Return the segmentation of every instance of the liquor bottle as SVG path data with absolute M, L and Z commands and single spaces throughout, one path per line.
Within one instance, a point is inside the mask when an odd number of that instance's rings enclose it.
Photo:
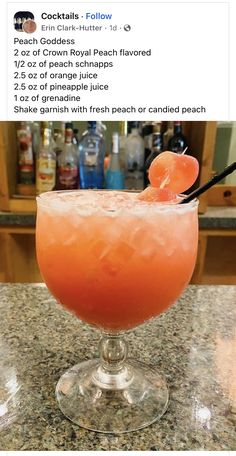
M 145 183 L 146 187 L 149 184 L 148 173 L 149 168 L 152 162 L 163 150 L 163 141 L 162 126 L 162 122 L 158 122 L 154 123 L 153 128 L 152 141 L 151 152 L 147 158 L 144 167 Z
M 79 176 L 79 129 L 75 128 L 73 130 L 73 135 L 72 142 L 74 146 L 76 153 L 77 157 L 78 171 L 78 178 Z
M 73 137 L 72 142 L 77 148 L 79 144 L 79 130 L 76 128 L 74 128 L 73 131 Z
M 145 152 L 145 161 L 151 152 L 152 141 L 153 127 L 153 122 L 148 121 L 142 123 L 142 127 L 141 136 L 142 136 L 144 140 Z
M 88 122 L 88 130 L 83 134 L 81 139 L 79 143 L 79 166 L 80 188 L 84 189 L 95 188 L 99 189 L 104 188 L 104 163 L 105 151 L 104 140 L 102 134 L 97 131 L 96 126 L 96 122 Z
M 65 133 L 65 129 L 63 125 L 62 126 L 61 128 L 54 128 L 53 133 L 54 151 L 56 154 L 57 159 L 58 157 L 63 150 L 64 146 Z
M 22 32 L 23 31 L 22 26 L 22 21 L 21 17 L 17 17 L 15 25 L 15 30 L 19 32 Z
M 42 122 L 41 143 L 39 153 L 37 160 L 36 175 L 36 193 L 39 194 L 44 192 L 53 190 L 55 188 L 56 178 L 56 155 L 53 149 L 52 138 L 52 122 Z
M 174 133 L 172 137 L 170 139 L 168 143 L 168 150 L 173 151 L 171 152 L 181 153 L 185 150 L 187 146 L 187 142 L 185 137 L 182 133 L 182 125 L 180 121 L 176 122 L 174 122 Z
M 61 190 L 65 190 L 74 189 L 78 188 L 78 160 L 77 151 L 73 143 L 73 130 L 72 123 L 66 123 L 65 128 L 65 141 L 64 145 L 63 150 L 58 156 L 57 179 L 57 183 L 56 188 Z
M 108 169 L 106 175 L 106 189 L 120 190 L 124 189 L 124 175 L 121 169 L 120 161 L 119 144 L 119 134 L 115 132 L 114 132 L 112 136 L 112 150 Z
M 96 129 L 97 133 L 101 135 L 103 138 L 104 140 L 105 136 L 107 129 L 106 125 L 102 122 L 101 121 L 97 121 L 96 124 Z
M 138 121 L 132 127 L 131 132 L 128 136 L 126 141 L 125 150 L 125 188 L 133 190 L 142 190 L 144 186 L 143 174 L 144 162 L 144 142 L 142 137 L 140 136 L 138 128 Z
M 163 150 L 168 150 L 168 147 L 169 141 L 172 137 L 174 133 L 174 123 L 172 121 L 168 121 L 167 124 L 167 128 L 164 133 L 163 136 Z
M 139 124 L 139 122 L 133 121 L 128 121 L 127 124 L 127 133 L 128 135 L 131 134 L 133 128 L 138 128 Z
M 119 147 L 120 163 L 121 169 L 125 174 L 125 150 L 127 138 L 127 122 L 123 121 L 122 121 L 120 122 L 119 123 L 119 132 L 120 130 L 119 139 Z
M 21 121 L 19 127 L 17 130 L 18 157 L 18 183 L 25 185 L 33 185 L 35 182 L 34 159 L 33 148 L 33 143 L 31 126 L 32 122 L 25 122 Z
M 38 122 L 33 122 L 32 129 L 32 142 L 34 158 L 34 162 L 36 163 L 36 157 L 38 156 L 40 147 L 40 123 Z

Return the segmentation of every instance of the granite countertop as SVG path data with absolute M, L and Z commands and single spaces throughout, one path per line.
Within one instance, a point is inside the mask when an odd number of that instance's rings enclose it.
M 208 207 L 207 212 L 199 216 L 199 223 L 200 229 L 236 229 L 236 207 Z M 9 226 L 23 226 L 27 227 L 31 226 L 35 226 L 36 220 L 36 213 L 22 213 L 0 212 L 0 225 Z
M 199 215 L 199 225 L 201 229 L 236 229 L 236 207 L 213 207 L 209 206 L 204 214 Z
M 36 222 L 36 215 L 35 213 L 11 212 L 0 212 L 0 226 L 21 226 L 28 227 L 35 226 Z
M 66 312 L 56 303 L 43 284 L 35 285 L 1 284 L 0 289 L 1 323 L 0 351 L 0 450 L 9 450 L 236 450 L 236 286 L 189 286 L 182 298 L 167 313 L 127 334 L 127 338 L 130 344 L 130 355 L 157 366 L 165 374 L 170 390 L 170 403 L 167 411 L 160 421 L 140 431 L 121 435 L 98 434 L 81 428 L 73 424 L 63 416 L 58 407 L 54 395 L 55 385 L 61 374 L 70 366 L 82 360 L 92 358 L 97 355 L 99 333 Z

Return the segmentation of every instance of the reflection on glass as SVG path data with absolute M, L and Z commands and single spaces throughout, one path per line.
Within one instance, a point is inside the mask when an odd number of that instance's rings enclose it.
M 208 407 L 198 401 L 196 397 L 195 401 L 195 405 L 193 409 L 193 417 L 196 422 L 203 428 L 209 430 L 211 429 L 211 412 Z
M 236 413 L 236 330 L 231 337 L 225 338 L 217 334 L 216 341 L 215 362 L 216 364 L 217 372 L 221 387 L 224 393 L 228 397 L 233 412 Z
M 11 354 L 9 349 L 5 343 L 0 338 L 0 429 L 6 428 L 8 426 L 14 421 L 17 416 L 19 408 L 19 396 L 20 386 L 18 382 L 16 370 L 14 366 L 11 366 Z

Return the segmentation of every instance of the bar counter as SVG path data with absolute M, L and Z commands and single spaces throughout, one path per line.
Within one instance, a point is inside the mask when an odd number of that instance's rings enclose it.
M 207 211 L 203 214 L 199 216 L 199 225 L 200 229 L 236 229 L 236 207 L 208 207 Z M 35 226 L 36 220 L 36 213 L 25 213 L 3 212 L 0 211 L 0 226 L 18 226 L 31 227 Z
M 165 374 L 170 390 L 170 400 L 168 410 L 160 421 L 140 431 L 121 435 L 100 434 L 85 430 L 73 424 L 63 416 L 58 407 L 54 395 L 55 385 L 60 376 L 67 368 L 80 361 L 97 356 L 99 332 L 82 323 L 60 307 L 42 284 L 33 285 L 1 284 L 0 289 L 1 323 L 0 351 L 0 450 L 182 450 L 236 450 L 236 286 L 189 286 L 181 299 L 168 312 L 126 334 L 130 345 L 130 356 L 159 367 L 160 371 Z

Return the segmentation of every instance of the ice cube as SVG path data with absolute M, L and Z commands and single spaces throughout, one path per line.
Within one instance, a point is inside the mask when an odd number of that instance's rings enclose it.
M 135 250 L 133 247 L 126 243 L 121 241 L 116 247 L 111 247 L 107 253 L 102 257 L 101 262 L 101 266 L 104 272 L 108 274 L 109 275 L 114 276 L 118 274 L 125 266 L 130 260 Z
M 92 245 L 90 251 L 91 249 L 92 254 L 98 259 L 100 259 L 104 257 L 109 250 L 110 246 L 109 247 L 108 243 L 103 240 L 96 240 Z

